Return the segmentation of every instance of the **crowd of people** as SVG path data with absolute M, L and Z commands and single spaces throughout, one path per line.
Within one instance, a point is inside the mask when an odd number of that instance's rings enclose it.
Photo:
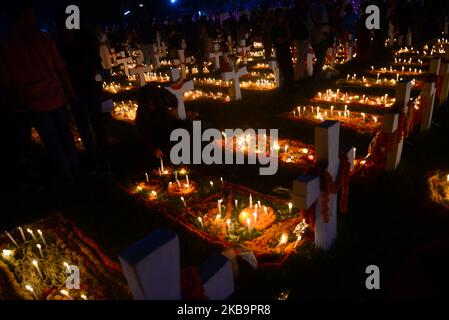
M 108 39 L 108 45 L 117 52 L 130 48 L 141 48 L 147 65 L 155 62 L 151 60 L 154 52 L 154 44 L 163 42 L 167 45 L 169 58 L 177 58 L 177 49 L 185 49 L 187 55 L 191 55 L 201 62 L 206 60 L 216 42 L 224 52 L 229 46 L 229 39 L 237 47 L 242 39 L 262 42 L 265 49 L 265 56 L 268 60 L 274 48 L 283 76 L 283 83 L 287 86 L 305 77 L 306 54 L 310 44 L 318 60 L 315 70 L 321 70 L 328 47 L 332 47 L 339 42 L 357 42 L 358 59 L 362 62 L 367 61 L 376 53 L 382 51 L 387 38 L 392 35 L 399 45 L 405 44 L 408 36 L 413 35 L 413 42 L 418 43 L 424 39 L 437 36 L 443 29 L 447 19 L 448 3 L 444 1 L 412 0 L 381 0 L 361 1 L 360 7 L 354 9 L 352 0 L 294 0 L 292 8 L 279 8 L 271 9 L 264 7 L 239 13 L 231 12 L 224 14 L 196 15 L 185 15 L 181 17 L 153 18 L 148 14 L 142 21 L 122 26 L 111 26 L 98 33 L 99 39 Z M 372 3 L 380 8 L 380 30 L 368 30 L 365 25 L 366 17 L 365 8 Z M 298 62 L 294 67 L 292 63 L 290 47 L 295 47 L 294 53 Z M 319 79 L 319 72 L 315 72 L 314 78 Z M 111 58 L 106 57 L 105 66 Z
M 214 49 L 214 44 L 218 44 L 223 51 L 228 49 L 230 41 L 237 47 L 242 39 L 261 42 L 265 50 L 265 58 L 270 59 L 273 49 L 280 68 L 283 87 L 294 87 L 296 82 L 306 77 L 306 56 L 310 46 L 317 58 L 313 78 L 318 81 L 329 46 L 334 46 L 337 41 L 357 41 L 357 58 L 361 62 L 366 62 L 376 53 L 384 49 L 385 39 L 393 34 L 400 45 L 411 33 L 415 42 L 437 36 L 447 25 L 448 2 L 444 1 L 414 0 L 380 0 L 364 1 L 359 8 L 353 8 L 352 2 L 343 0 L 295 0 L 292 8 L 257 8 L 250 12 L 172 17 L 166 20 L 158 18 L 149 13 L 140 21 L 122 25 L 69 30 L 64 27 L 64 19 L 57 20 L 56 28 L 49 33 L 38 30 L 32 6 L 18 6 L 8 11 L 12 24 L 9 32 L 0 39 L 0 87 L 2 103 L 7 121 L 6 132 L 12 139 L 7 139 L 11 170 L 14 181 L 20 181 L 25 171 L 23 162 L 29 151 L 31 126 L 36 129 L 49 154 L 50 164 L 59 180 L 67 182 L 73 181 L 80 170 L 80 166 L 69 119 L 74 118 L 87 155 L 88 168 L 95 170 L 102 166 L 108 168 L 108 146 L 101 113 L 101 79 L 106 80 L 111 77 L 112 62 L 111 58 L 112 48 L 117 52 L 140 48 L 146 64 L 154 64 L 154 51 L 162 41 L 167 45 L 168 58 L 176 58 L 178 49 L 185 49 L 186 56 L 191 55 L 201 64 Z M 365 26 L 366 14 L 365 9 L 368 4 L 376 4 L 380 10 L 381 25 L 379 30 L 368 30 Z M 151 87 L 143 87 L 154 94 L 152 99 L 141 93 L 142 104 L 149 104 L 148 110 L 161 111 L 153 105 L 162 99 L 155 97 L 162 93 Z M 139 120 L 141 131 L 150 130 Z M 150 118 L 141 111 L 137 117 Z M 292 51 L 298 62 L 293 66 Z M 159 115 L 165 119 L 167 114 L 163 112 Z

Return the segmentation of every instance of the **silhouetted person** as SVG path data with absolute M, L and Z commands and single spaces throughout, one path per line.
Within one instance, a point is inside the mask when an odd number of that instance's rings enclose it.
M 316 62 L 313 73 L 313 78 L 316 80 L 320 78 L 324 64 L 328 47 L 329 47 L 330 41 L 329 27 L 327 10 L 325 6 L 326 0 L 314 0 L 311 5 L 309 9 L 308 24 L 309 25 L 310 41 L 316 57 Z
M 292 58 L 290 49 L 289 38 L 289 32 L 284 10 L 280 9 L 277 9 L 274 15 L 274 22 L 272 30 L 272 34 L 273 42 L 276 52 L 276 57 L 279 65 L 281 80 L 281 87 L 288 87 L 292 85 L 294 80 L 294 74 L 292 62 Z
M 0 84 L 17 103 L 18 107 L 22 108 L 27 111 L 50 157 L 52 169 L 62 183 L 72 182 L 75 174 L 78 169 L 78 164 L 74 140 L 70 127 L 70 114 L 65 103 L 75 104 L 76 96 L 71 84 L 65 65 L 54 42 L 47 33 L 40 31 L 37 27 L 33 6 L 27 2 L 9 10 L 14 24 L 12 30 L 3 40 L 0 45 L 0 70 Z
M 306 0 L 295 0 L 295 5 L 291 13 L 290 18 L 290 22 L 292 37 L 294 41 L 294 45 L 296 50 L 296 57 L 297 61 L 295 67 L 295 80 L 304 79 L 306 70 L 307 51 L 309 44 L 309 32 L 307 26 L 308 5 Z
M 152 84 L 147 84 L 139 89 L 138 96 L 138 107 L 135 121 L 139 137 L 147 151 L 156 159 L 169 156 L 171 147 L 170 136 L 171 132 L 175 129 L 182 126 L 184 122 L 180 120 L 176 119 L 175 115 L 177 103 L 176 97 L 166 89 L 160 88 Z
M 76 102 L 71 105 L 71 110 L 76 122 L 77 127 L 87 154 L 90 169 L 94 170 L 102 166 L 105 170 L 107 166 L 107 139 L 104 127 L 101 108 L 101 104 L 102 82 L 96 81 L 96 76 L 100 74 L 102 70 L 102 60 L 98 52 L 97 41 L 95 34 L 87 29 L 73 30 L 69 30 L 62 26 L 62 33 L 58 42 L 59 48 L 72 81 L 73 86 L 77 96 Z

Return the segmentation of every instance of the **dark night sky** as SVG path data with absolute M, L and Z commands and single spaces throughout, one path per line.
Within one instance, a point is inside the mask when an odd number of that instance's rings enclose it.
M 253 7 L 262 3 L 276 3 L 280 1 L 276 0 L 176 0 L 172 3 L 173 0 L 35 0 L 40 24 L 42 28 L 49 28 L 55 19 L 57 13 L 64 13 L 66 5 L 73 4 L 79 5 L 81 13 L 81 19 L 91 25 L 98 23 L 104 24 L 119 23 L 127 20 L 131 22 L 137 20 L 139 16 L 143 16 L 147 12 L 155 16 L 179 15 L 185 13 L 195 13 L 199 10 L 213 12 L 219 10 L 226 10 L 233 8 Z M 122 14 L 130 9 L 131 13 L 125 17 Z M 23 0 L 8 0 L 13 4 Z M 8 10 L 8 5 L 4 5 L 0 10 Z M 144 8 L 138 6 L 143 3 Z

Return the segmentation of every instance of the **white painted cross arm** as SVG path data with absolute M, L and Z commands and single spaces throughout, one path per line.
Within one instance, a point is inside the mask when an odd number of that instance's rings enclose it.
M 173 231 L 166 229 L 158 229 L 143 239 L 130 246 L 119 255 L 119 259 L 126 279 L 129 287 L 133 295 L 136 300 L 182 300 L 181 287 L 180 254 L 178 236 Z M 230 260 L 221 254 L 217 254 L 208 259 L 199 269 L 199 271 L 205 293 L 208 298 L 214 300 L 222 300 L 228 298 L 234 291 L 234 281 L 232 267 Z
M 298 208 L 308 210 L 315 203 L 315 244 L 323 250 L 329 250 L 336 238 L 337 234 L 337 193 L 333 193 L 325 190 L 326 186 L 322 186 L 320 180 L 321 176 L 306 175 L 296 178 L 293 182 L 291 196 L 293 205 Z M 332 183 L 335 184 L 340 170 L 340 148 L 339 143 L 340 127 L 340 123 L 336 121 L 325 121 L 319 126 L 315 128 L 315 147 L 317 155 L 317 164 L 319 168 L 329 175 Z M 351 166 L 354 161 L 355 152 L 352 146 L 344 151 Z M 327 192 L 328 203 L 324 204 L 328 209 L 327 216 L 322 215 L 323 205 L 323 195 Z
M 268 63 L 271 70 L 272 68 L 275 77 L 275 81 L 276 87 L 279 87 L 280 85 L 280 72 L 279 67 L 277 61 L 278 60 L 270 60 Z
M 117 63 L 118 65 L 123 64 L 124 66 L 124 72 L 126 76 L 129 76 L 129 68 L 128 63 L 132 62 L 132 58 L 128 57 L 129 58 L 123 58 L 117 59 Z
M 232 86 L 230 88 L 230 95 L 233 100 L 239 100 L 242 98 L 241 93 L 240 84 L 240 80 L 239 78 L 244 75 L 248 74 L 248 72 L 246 66 L 240 68 L 237 72 L 233 71 L 229 72 L 226 72 L 222 74 L 222 79 L 225 81 L 230 81 L 232 82 Z
M 176 96 L 178 105 L 177 106 L 177 110 L 178 118 L 182 120 L 184 120 L 187 118 L 184 101 L 184 93 L 188 91 L 192 91 L 194 89 L 194 85 L 192 80 L 187 81 L 181 80 L 180 82 L 173 85 L 165 88 Z
M 173 231 L 165 229 L 160 229 L 155 231 L 145 238 L 137 242 L 128 248 L 119 255 L 119 259 L 125 277 L 133 295 L 136 300 L 177 300 L 181 298 L 180 277 L 180 263 L 179 240 L 177 235 Z
M 145 73 L 151 72 L 152 71 L 152 67 L 150 66 L 140 66 L 138 67 L 137 67 L 130 69 L 129 70 L 130 75 L 137 75 L 139 79 L 139 83 L 140 87 L 144 86 L 146 84 L 145 77 Z

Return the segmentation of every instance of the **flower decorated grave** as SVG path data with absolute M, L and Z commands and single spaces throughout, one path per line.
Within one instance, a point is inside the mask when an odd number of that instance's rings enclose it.
M 314 125 L 319 124 L 327 120 L 336 120 L 341 122 L 342 128 L 353 130 L 361 134 L 374 134 L 378 129 L 382 120 L 382 116 L 364 112 L 351 111 L 351 108 L 346 105 L 337 104 L 336 106 L 330 105 L 317 105 L 297 106 L 292 111 L 280 115 L 280 117 L 290 120 L 304 122 Z
M 61 214 L 55 214 L 31 224 L 24 225 L 6 232 L 0 236 L 0 297 L 7 299 L 72 300 L 111 299 L 126 299 L 131 297 L 119 264 L 105 255 L 97 244 L 80 230 L 76 225 Z M 72 265 L 79 268 L 80 282 L 80 288 L 71 290 L 66 287 L 66 281 L 70 273 L 67 268 Z
M 436 170 L 438 171 L 431 172 L 428 177 L 427 182 L 428 190 L 430 199 L 434 202 L 448 209 L 449 209 L 449 173 Z
M 287 200 L 272 196 L 263 194 L 243 186 L 224 181 L 222 178 L 202 176 L 200 173 L 189 171 L 185 168 L 165 168 L 157 170 L 140 178 L 131 179 L 125 186 L 126 191 L 142 201 L 150 208 L 162 213 L 173 223 L 182 226 L 190 232 L 211 244 L 224 248 L 238 244 L 243 245 L 254 252 L 259 259 L 268 259 L 283 260 L 301 246 L 303 241 L 312 239 L 307 227 L 309 219 L 307 212 L 293 209 Z

